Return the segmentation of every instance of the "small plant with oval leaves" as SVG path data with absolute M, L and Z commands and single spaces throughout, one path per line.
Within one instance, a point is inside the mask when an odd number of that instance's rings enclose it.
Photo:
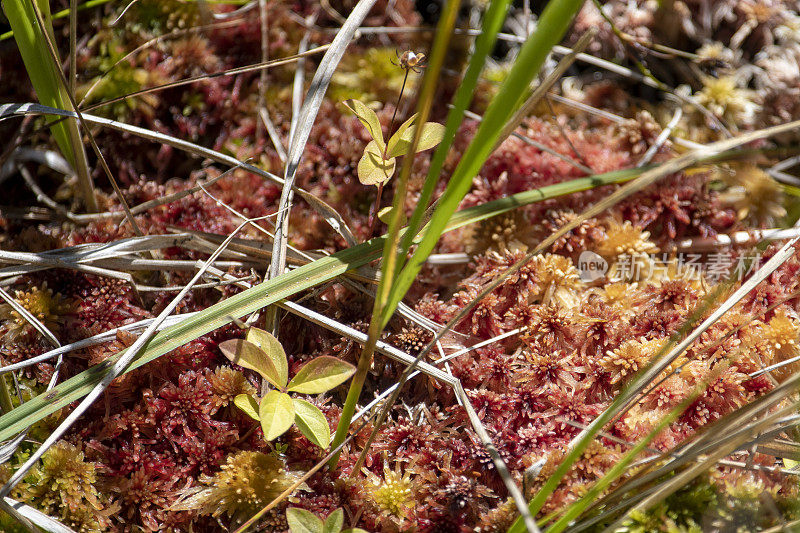
M 303 394 L 321 394 L 343 383 L 353 375 L 356 367 L 333 356 L 321 356 L 306 363 L 289 382 L 288 375 L 288 361 L 283 347 L 274 336 L 263 330 L 251 326 L 245 339 L 233 339 L 220 343 L 219 347 L 225 356 L 235 364 L 256 371 L 267 381 L 275 387 L 259 400 L 254 395 L 240 394 L 234 400 L 235 405 L 256 420 L 260 421 L 265 439 L 270 442 L 283 434 L 294 424 L 313 443 L 326 449 L 330 442 L 330 429 L 323 413 L 308 401 L 290 396 L 289 392 Z
M 286 511 L 286 517 L 291 533 L 368 533 L 360 528 L 356 528 L 348 529 L 343 531 L 344 515 L 342 508 L 338 508 L 331 513 L 324 522 L 318 517 L 309 511 L 298 508 L 288 508 Z
M 398 127 L 386 143 L 379 119 L 376 113 L 360 100 L 351 99 L 342 103 L 355 115 L 368 131 L 372 139 L 367 145 L 357 167 L 358 178 L 361 183 L 367 185 L 381 185 L 392 177 L 396 169 L 396 157 L 407 155 L 410 150 L 416 130 L 416 124 L 417 114 L 415 114 Z M 420 139 L 415 151 L 419 153 L 437 146 L 443 138 L 445 129 L 443 125 L 433 122 L 426 122 L 422 127 Z

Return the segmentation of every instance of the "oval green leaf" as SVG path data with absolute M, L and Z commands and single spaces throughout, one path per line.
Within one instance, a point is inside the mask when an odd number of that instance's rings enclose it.
M 322 520 L 309 511 L 298 508 L 288 508 L 286 511 L 286 517 L 291 533 L 323 533 L 323 524 Z
M 378 219 L 388 225 L 391 219 L 393 211 L 393 206 L 388 206 L 381 209 L 378 213 Z M 407 217 L 403 211 L 401 218 L 401 225 L 405 226 L 407 222 Z
M 238 394 L 234 400 L 234 404 L 252 418 L 256 420 L 260 420 L 259 415 L 259 403 L 252 395 L 244 394 Z
M 293 425 L 295 418 L 294 405 L 291 397 L 287 394 L 274 390 L 267 393 L 261 401 L 259 408 L 259 416 L 265 440 L 271 441 L 286 432 Z
M 344 520 L 344 516 L 343 509 L 340 507 L 333 511 L 327 518 L 324 523 L 323 528 L 323 533 L 340 533 L 343 526 Z
M 360 121 L 367 129 L 381 152 L 385 149 L 385 144 L 379 119 L 374 111 L 361 101 L 354 99 L 349 99 L 342 103 L 352 112 L 353 112 Z
M 301 368 L 289 384 L 287 390 L 304 394 L 318 394 L 329 390 L 346 381 L 355 371 L 355 367 L 351 364 L 332 356 L 322 356 L 312 360 Z
M 280 374 L 271 357 L 256 345 L 249 341 L 240 339 L 232 339 L 223 342 L 218 345 L 223 354 L 233 363 L 257 372 L 274 386 L 278 388 L 284 388 L 287 382 L 281 381 Z
M 382 156 L 382 152 L 374 141 L 370 141 L 365 148 L 364 152 L 358 164 L 357 170 L 359 181 L 365 185 L 377 185 L 385 182 L 392 177 L 395 171 L 395 158 L 384 160 Z
M 407 129 L 414 123 L 417 118 L 418 114 L 416 112 L 398 128 L 391 137 L 388 141 L 387 146 L 387 153 L 392 153 L 396 145 L 402 138 Z M 404 155 L 399 153 L 396 155 Z
M 301 399 L 294 398 L 295 422 L 300 430 L 311 442 L 324 449 L 327 448 L 330 442 L 330 428 L 324 414 L 315 406 L 309 402 Z
M 443 125 L 433 122 L 428 122 L 423 125 L 420 141 L 415 151 L 420 152 L 434 147 L 440 143 L 444 136 L 445 128 Z M 389 158 L 407 154 L 410 149 L 411 145 L 416 129 L 416 125 L 411 125 L 401 136 L 401 137 L 387 153 Z
M 251 327 L 247 332 L 246 340 L 254 344 L 264 351 L 271 360 L 277 371 L 280 385 L 279 388 L 284 388 L 288 382 L 288 364 L 285 352 L 279 341 L 271 334 L 259 328 Z

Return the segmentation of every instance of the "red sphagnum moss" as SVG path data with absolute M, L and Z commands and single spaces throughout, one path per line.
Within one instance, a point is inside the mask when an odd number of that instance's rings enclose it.
M 531 496 L 563 460 L 569 444 L 665 346 L 710 295 L 722 276 L 694 277 L 684 267 L 679 241 L 774 226 L 788 213 L 783 187 L 754 160 L 673 174 L 581 224 L 507 278 L 468 313 L 442 341 L 446 353 L 517 330 L 516 334 L 450 359 L 447 369 L 458 379 L 514 479 L 521 483 L 525 469 L 544 460 L 542 469 L 526 488 Z M 326 455 L 294 427 L 272 444 L 263 440 L 261 427 L 232 403 L 237 394 L 253 394 L 262 386 L 254 372 L 230 365 L 216 344 L 243 334 L 227 325 L 117 379 L 11 495 L 81 531 L 214 531 L 243 523 Z M 422 376 L 410 386 L 373 443 L 362 471 L 352 472 L 371 424 L 344 448 L 337 468 L 320 470 L 259 523 L 262 531 L 287 531 L 285 509 L 289 504 L 323 516 L 344 507 L 347 525 L 374 531 L 467 532 L 505 531 L 518 514 L 494 465 L 448 386 Z M 722 125 L 733 133 L 800 117 L 800 38 L 797 8 L 784 1 L 675 2 L 674 11 L 661 9 L 656 2 L 606 2 L 606 14 L 631 40 L 621 42 L 591 2 L 580 11 L 568 41 L 594 26 L 601 30 L 588 50 L 621 63 L 641 54 L 654 75 L 672 84 L 685 83 L 718 121 L 688 105 L 676 130 L 697 141 L 709 140 Z M 719 320 L 660 376 L 661 380 L 592 442 L 544 505 L 545 514 L 575 501 L 696 387 L 704 389 L 683 414 L 655 438 L 650 450 L 669 451 L 800 371 L 799 252 Z M 406 301 L 425 318 L 443 325 L 531 249 L 617 187 L 609 185 L 525 206 L 444 235 L 436 252 L 468 254 L 469 264 L 426 266 Z M 197 142 L 282 175 L 283 162 L 258 117 L 259 73 L 245 73 L 158 92 L 137 103 L 102 111 L 132 124 Z M 568 96 L 621 115 L 620 120 L 608 120 L 553 102 L 556 112 L 529 117 L 517 132 L 600 173 L 636 166 L 655 143 L 675 108 L 635 99 L 640 89 L 610 81 L 573 83 L 563 86 Z M 62 268 L 31 272 L 13 279 L 9 294 L 65 344 L 156 315 L 174 297 L 174 291 L 138 291 L 127 281 Z M 296 184 L 333 206 L 361 242 L 372 237 L 369 212 L 377 190 L 359 183 L 355 171 L 369 138 L 360 122 L 334 100 L 323 101 L 298 170 Z M 139 51 L 103 91 L 132 82 L 163 83 L 261 61 L 261 23 L 256 9 L 221 28 L 175 36 Z M 191 231 L 228 235 L 245 218 L 276 214 L 281 187 L 239 168 L 208 187 L 135 216 L 146 235 Z M 732 455 L 695 488 L 718 503 L 679 519 L 722 530 L 738 521 L 763 527 L 754 494 L 767 494 L 781 506 L 797 493 L 796 479 L 779 472 L 785 462 L 760 452 Z M 177 149 L 102 129 L 95 136 L 131 206 L 187 190 L 222 174 L 223 168 L 186 159 Z M 465 208 L 585 176 L 583 169 L 511 136 L 487 160 L 460 206 Z M 97 33 L 79 55 L 79 66 L 95 77 L 120 54 L 164 33 L 204 24 L 233 7 L 142 0 L 120 26 Z M 103 217 L 83 224 L 26 217 L 0 209 L 2 249 L 35 252 L 136 236 L 130 224 Z M 267 3 L 269 57 L 291 56 L 307 31 L 312 43 L 327 43 L 355 1 Z M 352 43 L 332 91 L 366 98 L 386 93 L 392 84 L 371 61 L 420 44 L 416 34 L 390 33 Z M 355 363 L 361 346 L 294 315 L 281 316 L 278 336 L 289 355 L 290 375 L 309 359 L 329 354 Z M 337 283 L 303 294 L 304 305 L 365 333 L 373 302 L 349 284 Z M 0 305 L 1 364 L 18 363 L 53 348 L 8 302 Z M 346 246 L 321 215 L 296 196 L 289 229 L 289 242 L 298 249 L 334 252 Z M 290 136 L 293 65 L 268 69 L 265 105 L 284 145 Z M 60 382 L 110 358 L 133 343 L 135 334 L 120 332 L 114 339 L 67 353 L 59 370 Z M 410 0 L 377 2 L 364 25 L 412 27 L 424 19 Z M 414 357 L 431 340 L 431 332 L 405 319 L 394 318 L 381 339 Z M 378 355 L 365 384 L 369 394 L 387 388 L 404 367 Z M 241 289 L 226 286 L 195 291 L 180 304 L 179 312 L 199 311 Z M 56 370 L 52 360 L 25 369 L 22 379 L 26 393 L 41 393 Z M 321 410 L 332 430 L 339 421 L 344 388 L 308 399 Z M 176 286 L 190 280 L 190 270 L 133 273 L 141 285 Z M 410 215 L 420 194 L 430 156 L 422 154 L 414 163 L 404 208 Z M 647 48 L 650 41 L 697 53 L 690 67 L 672 71 L 664 55 Z M 441 176 L 449 177 L 478 125 L 467 119 L 461 126 Z M 733 270 L 751 250 L 730 246 L 699 252 L 699 261 L 725 260 Z M 578 267 L 584 251 L 607 262 L 607 277 L 587 279 Z M 198 260 L 207 255 L 175 246 L 153 254 L 153 259 Z M 44 186 L 57 200 L 76 204 L 74 184 Z M 656 147 L 652 162 L 664 162 L 684 149 L 668 140 Z M 3 72 L 18 75 L 22 67 L 7 47 L 0 50 Z M 120 201 L 103 186 L 97 193 L 103 210 L 121 211 Z M 374 103 L 384 130 L 394 114 L 394 100 Z M 26 443 L 0 473 L 4 480 L 31 449 Z M 33 198 L 12 179 L 8 197 L 26 203 Z M 23 101 L 20 88 L 6 84 L 0 92 L 7 101 Z M 653 511 L 664 530 L 677 519 L 664 508 Z M 630 531 L 647 531 L 648 516 L 634 516 Z M 761 265 L 780 248 L 775 243 L 760 253 Z M 455 80 L 445 75 L 443 94 L 452 94 Z M 381 200 L 388 206 L 394 192 L 390 181 Z M 239 237 L 264 238 L 248 227 Z M 317 59 L 305 61 L 309 80 Z M 87 18 L 79 30 L 93 31 Z M 445 108 L 433 112 L 444 123 Z

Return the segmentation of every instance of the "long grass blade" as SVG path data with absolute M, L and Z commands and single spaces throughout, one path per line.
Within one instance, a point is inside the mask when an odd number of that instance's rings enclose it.
M 407 292 L 427 257 L 433 250 L 448 221 L 471 186 L 472 179 L 484 164 L 503 128 L 515 111 L 515 106 L 509 106 L 509 102 L 520 102 L 532 80 L 538 73 L 551 48 L 562 38 L 577 11 L 582 4 L 582 0 L 551 0 L 541 15 L 537 29 L 523 46 L 506 80 L 489 106 L 482 122 L 460 161 L 444 193 L 441 197 L 419 245 L 392 287 L 387 307 L 394 308 Z M 384 327 L 389 317 L 384 315 Z
M 417 206 L 410 217 L 408 225 L 409 230 L 402 244 L 402 255 L 405 256 L 411 244 L 410 237 L 415 235 L 421 226 L 426 209 L 431 200 L 442 169 L 464 115 L 474 96 L 474 91 L 489 54 L 496 43 L 497 35 L 501 28 L 510 4 L 510 0 L 496 1 L 491 2 L 484 16 L 481 30 L 477 37 L 469 63 L 453 100 L 453 106 L 448 115 L 443 139 L 435 151 Z
M 417 126 L 409 151 L 409 155 L 404 158 L 400 176 L 396 182 L 395 195 L 388 234 L 384 244 L 381 267 L 381 277 L 374 301 L 373 310 L 368 332 L 368 339 L 364 345 L 357 364 L 357 369 L 351 380 L 347 395 L 331 446 L 336 446 L 345 439 L 370 367 L 378 338 L 385 325 L 383 319 L 384 313 L 391 315 L 396 307 L 386 307 L 388 294 L 398 266 L 399 258 L 397 247 L 400 238 L 405 195 L 416 148 L 424 128 Z M 417 113 L 417 123 L 422 125 L 426 122 L 430 111 L 439 73 L 442 67 L 460 5 L 460 0 L 449 2 L 440 18 L 437 33 L 420 92 Z M 334 468 L 338 460 L 338 454 L 330 460 L 330 467 Z
M 30 0 L 5 0 L 2 7 L 15 34 L 15 39 L 27 71 L 39 99 L 43 104 L 57 108 L 71 110 L 71 105 L 66 93 L 67 86 L 62 86 L 59 77 L 60 65 L 53 61 L 48 53 L 42 51 L 48 49 L 47 40 L 54 41 L 49 1 L 35 0 L 35 6 Z M 59 148 L 77 174 L 83 199 L 89 211 L 94 213 L 99 209 L 94 194 L 94 188 L 77 122 L 72 119 L 51 125 L 51 131 Z M 42 24 L 38 24 L 36 10 L 42 13 Z

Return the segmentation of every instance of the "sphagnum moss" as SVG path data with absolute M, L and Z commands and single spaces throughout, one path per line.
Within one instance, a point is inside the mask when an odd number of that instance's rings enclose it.
M 215 517 L 225 515 L 237 521 L 248 518 L 272 501 L 300 477 L 300 473 L 288 471 L 285 462 L 273 454 L 266 454 L 254 451 L 243 451 L 228 457 L 216 475 L 201 475 L 200 480 L 204 487 L 191 493 L 175 507 L 182 510 L 194 510 L 201 514 L 209 514 Z
M 112 502 L 111 498 L 99 489 L 100 482 L 97 464 L 85 460 L 83 450 L 62 440 L 45 453 L 39 466 L 28 475 L 15 489 L 15 496 L 23 501 L 27 501 L 49 515 L 57 517 L 67 525 L 82 533 L 105 531 L 111 526 L 111 516 L 119 510 L 119 504 Z
M 797 206 L 779 182 L 763 179 L 771 161 L 758 159 L 759 168 L 736 162 L 726 183 L 703 170 L 677 174 L 610 209 L 607 218 L 588 219 L 493 292 L 455 329 L 463 347 L 521 328 L 521 332 L 448 361 L 514 476 L 553 450 L 559 450 L 602 411 L 634 374 L 698 306 L 715 282 L 687 279 L 672 267 L 650 278 L 584 285 L 576 274 L 579 253 L 590 249 L 614 263 L 622 250 L 648 256 L 679 241 L 773 224 Z M 75 425 L 75 436 L 86 440 L 84 464 L 95 464 L 97 491 L 121 502 L 122 509 L 108 516 L 111 532 L 127 528 L 217 530 L 261 506 L 322 455 L 297 432 L 289 432 L 268 455 L 260 431 L 229 404 L 234 395 L 249 392 L 253 376 L 227 365 L 216 346 L 236 333 L 226 328 L 197 340 L 115 382 L 107 398 Z M 341 507 L 372 530 L 505 531 L 516 512 L 484 449 L 474 439 L 449 390 L 437 383 L 404 391 L 407 410 L 399 407 L 379 434 L 368 459 L 376 484 L 372 497 L 336 481 L 354 464 L 357 447 L 346 446 L 339 469 L 316 474 L 291 504 L 328 511 Z M 676 7 L 677 24 L 661 26 L 657 2 L 608 2 L 609 16 L 625 33 L 644 40 L 635 45 L 661 78 L 665 62 L 688 61 L 674 82 L 691 84 L 695 95 L 735 129 L 786 121 L 797 115 L 797 17 L 788 1 L 776 0 L 760 11 L 750 0 L 726 0 L 711 7 L 731 14 L 724 28 L 706 28 Z M 721 374 L 680 419 L 659 435 L 652 446 L 667 452 L 769 390 L 796 369 L 792 366 L 750 378 L 765 367 L 796 355 L 799 259 L 795 256 L 671 367 L 675 372 L 606 430 L 624 442 L 636 442 L 713 370 Z M 450 233 L 437 252 L 470 253 L 471 264 L 425 268 L 405 301 L 426 317 L 443 324 L 525 252 L 609 192 L 610 186 L 522 207 L 484 222 L 470 238 L 466 229 Z M 617 82 L 588 82 L 568 95 L 616 114 L 622 120 L 591 117 L 555 102 L 557 117 L 530 117 L 520 133 L 603 172 L 635 166 L 653 145 L 676 108 L 639 100 Z M 257 135 L 257 74 L 207 79 L 184 91 L 162 91 L 140 112 L 119 114 L 134 124 L 214 147 L 279 173 L 284 167 L 270 140 Z M 333 206 L 361 240 L 370 234 L 369 206 L 375 195 L 359 183 L 354 171 L 368 139 L 359 122 L 326 100 L 307 144 L 296 182 Z M 171 36 L 143 50 L 111 80 L 123 88 L 261 61 L 261 22 L 256 11 L 242 10 L 223 29 Z M 421 20 L 411 1 L 401 0 L 374 8 L 364 25 L 385 28 L 351 43 L 336 75 L 346 96 L 389 102 L 397 92 L 396 50 L 424 50 L 408 28 Z M 25 283 L 81 301 L 74 326 L 59 329 L 71 341 L 152 315 L 170 299 L 171 291 L 141 292 L 142 300 L 123 281 L 61 273 L 57 276 L 34 272 Z M 114 134 L 97 136 L 132 204 L 154 200 L 220 174 L 216 167 L 195 168 L 173 148 Z M 461 207 L 475 206 L 583 176 L 577 168 L 515 138 L 504 141 L 481 169 Z M 167 29 L 186 29 L 204 21 L 200 3 L 171 2 L 136 4 L 110 33 L 97 32 L 96 47 L 83 50 L 78 64 L 96 67 Z M 6 242 L 27 252 L 132 237 L 130 228 L 105 219 L 80 227 L 35 210 L 36 220 L 18 220 L 2 210 Z M 294 53 L 303 34 L 324 45 L 339 22 L 333 11 L 312 3 L 267 2 L 267 48 L 273 58 Z M 151 236 L 179 228 L 227 235 L 239 220 L 202 191 L 138 215 Z M 248 217 L 274 214 L 281 188 L 241 169 L 207 189 L 217 199 Z M 294 316 L 283 317 L 278 339 L 294 348 L 289 362 L 293 369 L 319 355 L 350 356 L 340 348 L 353 343 Z M 547 503 L 547 510 L 560 510 L 582 495 L 619 455 L 615 443 L 599 440 Z M 329 290 L 299 295 L 304 304 L 358 328 L 366 325 L 371 299 L 335 284 Z M 297 201 L 289 231 L 292 244 L 301 249 L 341 250 L 345 244 L 316 211 Z M 698 504 L 713 506 L 700 486 L 692 501 L 670 498 L 666 515 L 658 505 L 639 522 L 653 529 L 708 523 Z M 290 130 L 293 65 L 268 70 L 267 106 L 283 143 Z M 130 345 L 122 334 L 116 342 L 66 356 L 59 379 L 66 379 Z M 397 319 L 387 340 L 413 355 L 427 340 L 415 323 Z M 672 135 L 716 139 L 706 115 L 684 106 L 684 117 Z M 648 50 L 651 37 L 659 44 L 692 43 L 685 51 L 711 43 L 697 59 L 657 57 Z M 182 311 L 199 311 L 239 290 L 232 286 L 195 292 L 182 303 Z M 797 490 L 793 480 L 772 472 L 752 481 L 752 486 L 781 498 Z M 462 125 L 441 174 L 450 177 L 477 126 L 469 120 Z M 9 362 L 22 361 L 47 349 L 33 334 L 4 353 Z M 332 427 L 339 419 L 341 399 L 336 392 L 314 400 Z M 741 471 L 718 468 L 706 487 L 722 495 Z M 604 29 L 592 54 L 617 53 L 629 46 Z M 416 204 L 427 163 L 421 157 L 412 174 L 406 210 Z M 725 503 L 729 517 L 752 517 L 759 504 L 741 493 L 742 504 Z M 681 150 L 680 141 L 662 143 L 652 161 L 661 163 Z M 197 253 L 173 247 L 161 251 L 166 259 L 198 260 Z M 259 525 L 285 532 L 284 513 L 275 511 Z M 55 330 L 64 313 L 34 312 Z M 42 167 L 36 177 L 47 191 L 58 180 Z M 758 467 L 786 466 L 778 459 L 755 454 Z M 28 250 L 19 232 L 48 236 Z M 584 9 L 573 32 L 592 25 L 591 9 Z M 17 84 L 5 84 L 7 101 L 22 101 Z M 443 76 L 443 101 L 461 78 Z M 18 319 L 5 307 L 3 328 L 17 329 Z M 193 511 L 180 511 L 176 498 L 186 490 Z M 383 452 L 398 465 L 388 473 L 380 471 Z M 169 285 L 184 283 L 186 272 L 168 272 Z M 52 372 L 31 372 L 43 389 Z M 55 201 L 69 203 L 75 197 L 66 186 Z M 371 476 L 358 471 L 356 482 L 369 487 Z M 378 115 L 385 126 L 394 110 L 389 106 Z M 262 474 L 275 483 L 255 485 L 253 478 Z M 441 121 L 446 110 L 436 108 L 432 120 Z M 80 19 L 92 33 L 93 16 Z M 715 89 L 705 76 L 723 80 Z M 736 261 L 739 251 L 721 249 Z M 225 8 L 205 3 L 220 16 Z

